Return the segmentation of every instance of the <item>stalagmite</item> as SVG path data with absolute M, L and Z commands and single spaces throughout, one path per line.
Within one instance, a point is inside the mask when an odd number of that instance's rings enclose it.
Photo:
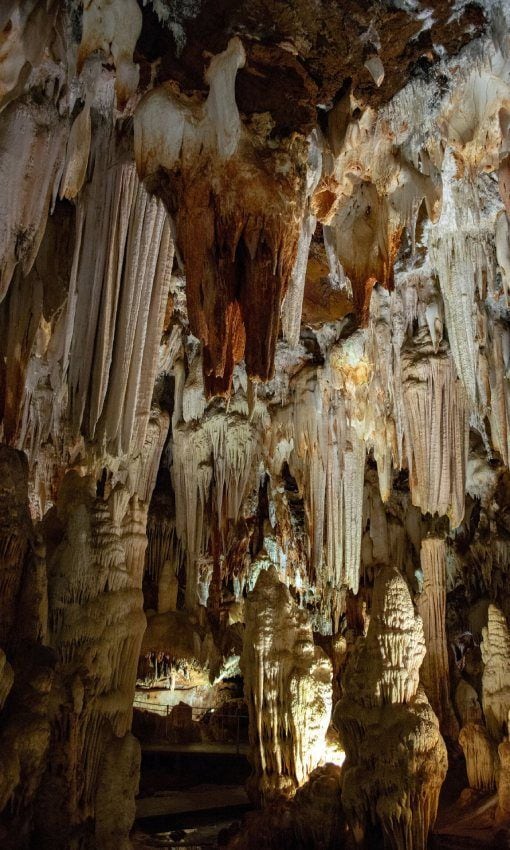
M 510 706 L 510 673 L 508 662 L 510 655 L 510 635 L 505 615 L 496 605 L 489 605 L 487 626 L 483 631 L 483 637 L 481 647 L 483 659 L 485 664 L 482 681 L 483 689 L 483 708 L 485 719 L 489 733 L 496 742 L 501 741 L 504 736 L 508 735 L 508 718 Z
M 510 817 L 510 742 L 507 740 L 499 744 L 498 749 L 499 760 L 500 764 L 498 778 L 498 806 L 496 814 L 496 818 L 498 822 L 508 824 Z
M 97 783 L 101 781 L 101 758 L 108 759 L 108 752 L 103 753 L 104 740 L 108 738 L 121 739 L 129 732 L 132 709 L 132 693 L 145 622 L 142 606 L 140 584 L 146 538 L 142 534 L 142 547 L 134 562 L 130 558 L 133 534 L 136 528 L 136 507 L 119 487 L 113 491 L 107 501 L 94 497 L 90 479 L 70 474 L 64 481 L 59 496 L 59 514 L 63 535 L 49 564 L 50 627 L 51 641 L 67 671 L 65 685 L 72 696 L 71 704 L 61 707 L 57 748 L 69 780 L 68 788 L 58 790 L 63 794 L 62 829 L 69 829 L 73 820 L 84 821 L 94 813 Z M 57 788 L 60 784 L 58 763 L 49 766 L 49 779 Z M 98 831 L 109 833 L 114 826 L 110 822 L 101 826 L 101 813 Z M 72 570 L 76 559 L 82 564 L 79 575 Z
M 305 613 L 299 609 L 285 586 L 279 580 L 276 570 L 272 567 L 261 572 L 256 585 L 246 602 L 246 625 L 241 662 L 246 698 L 249 710 L 253 792 L 266 800 L 274 797 L 291 795 L 299 785 L 303 784 L 322 758 L 325 745 L 325 736 L 331 713 L 331 665 L 324 652 L 313 644 L 312 630 Z
M 135 796 L 138 791 L 138 782 L 140 766 L 140 745 L 136 738 L 128 732 L 123 738 L 112 740 L 106 748 L 101 761 L 96 800 L 96 835 L 98 850 L 129 850 L 132 846 L 128 836 L 135 817 Z
M 346 752 L 342 796 L 343 805 L 357 841 L 368 842 L 379 824 L 382 830 L 385 846 L 406 850 L 425 850 L 429 831 L 435 820 L 440 789 L 447 769 L 446 748 L 440 734 L 438 722 L 419 683 L 419 672 L 425 653 L 422 618 L 415 616 L 409 591 L 402 576 L 391 566 L 380 570 L 375 583 L 371 618 L 367 635 L 352 654 L 343 677 L 344 694 L 334 710 L 334 720 Z
M 469 723 L 460 730 L 459 741 L 463 749 L 465 758 L 469 783 L 470 787 L 482 791 L 492 791 L 495 787 L 496 781 L 497 747 L 484 726 L 476 723 Z

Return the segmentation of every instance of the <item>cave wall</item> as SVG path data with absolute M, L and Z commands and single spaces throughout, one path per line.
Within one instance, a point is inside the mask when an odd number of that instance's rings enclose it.
M 505 7 L 431 0 L 427 15 L 408 4 L 329 4 L 254 2 L 177 3 L 128 0 L 9 0 L 0 11 L 0 470 L 0 836 L 5 847 L 127 847 L 139 766 L 139 746 L 130 731 L 139 656 L 162 651 L 199 668 L 214 682 L 242 672 L 249 711 L 253 798 L 292 797 L 326 756 L 332 698 L 346 760 L 340 828 L 360 844 L 373 834 L 388 847 L 424 848 L 446 767 L 443 737 L 463 745 L 471 787 L 499 790 L 497 820 L 508 814 L 508 656 L 509 472 L 509 243 L 510 47 Z M 385 723 L 396 738 L 409 726 L 394 786 L 360 779 Z M 393 651 L 392 622 L 405 610 L 413 678 L 403 689 L 389 687 L 380 671 Z M 403 815 L 395 826 L 392 808 L 398 795 Z M 422 781 L 427 797 L 416 804 L 416 785 Z

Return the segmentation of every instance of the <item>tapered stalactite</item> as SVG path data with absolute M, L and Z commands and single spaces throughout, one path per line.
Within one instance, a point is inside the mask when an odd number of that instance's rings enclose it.
M 441 205 L 441 186 L 438 178 L 420 171 L 400 153 L 396 153 L 389 137 L 378 126 L 376 116 L 370 108 L 363 112 L 347 97 L 338 102 L 330 115 L 328 139 L 333 156 L 328 159 L 312 203 L 312 209 L 326 226 L 326 240 L 332 254 L 340 263 L 351 283 L 354 306 L 362 324 L 368 323 L 371 292 L 376 283 L 391 290 L 394 284 L 394 265 L 404 229 L 408 228 L 413 237 L 419 210 L 424 200 L 429 217 L 435 222 L 439 214 Z
M 446 347 L 442 342 L 435 351 L 427 328 L 423 328 L 413 340 L 413 344 L 404 348 L 402 354 L 402 373 L 406 442 L 410 474 L 410 482 L 413 504 L 419 506 L 422 512 L 449 516 L 453 527 L 458 526 L 463 518 L 468 444 L 468 417 L 464 391 L 456 378 L 454 367 Z
M 289 465 L 302 490 L 306 505 L 310 543 L 310 558 L 317 586 L 325 590 L 328 584 L 338 596 L 343 585 L 357 592 L 359 581 L 363 491 L 366 449 L 364 438 L 364 405 L 370 373 L 369 365 L 364 355 L 362 340 L 357 339 L 331 349 L 326 366 L 315 373 L 305 372 L 296 380 L 293 403 L 289 408 L 292 418 L 286 427 L 293 440 L 293 449 L 289 457 Z M 338 598 L 333 600 L 333 616 L 338 616 Z
M 303 784 L 324 755 L 325 737 L 331 714 L 331 664 L 323 651 L 314 645 L 311 626 L 306 615 L 293 600 L 287 587 L 279 581 L 276 570 L 272 567 L 261 572 L 256 585 L 246 601 L 246 625 L 241 662 L 249 714 L 253 793 L 266 801 L 274 797 L 292 795 L 297 787 Z
M 317 221 L 316 217 L 309 208 L 310 200 L 320 178 L 322 166 L 322 144 L 318 132 L 314 131 L 309 140 L 309 151 L 308 156 L 306 190 L 307 199 L 298 244 L 296 257 L 282 311 L 282 330 L 285 338 L 291 346 L 296 346 L 299 341 L 304 296 L 310 245 Z
M 409 591 L 401 574 L 391 566 L 380 570 L 375 583 L 370 623 L 366 637 L 354 651 L 343 675 L 343 696 L 335 708 L 334 721 L 346 752 L 343 780 L 342 801 L 356 840 L 368 847 L 381 830 L 385 847 L 401 850 L 426 850 L 428 832 L 435 822 L 440 789 L 447 769 L 446 749 L 439 731 L 439 723 L 419 683 L 419 672 L 425 653 L 425 643 L 421 618 L 415 615 Z
M 34 102 L 10 104 L 0 115 L 0 179 L 4 200 L 0 217 L 0 301 L 4 298 L 18 263 L 24 275 L 30 272 L 42 240 L 51 203 L 56 196 L 65 154 L 66 126 L 54 104 L 41 105 Z
M 199 559 L 206 554 L 210 540 L 210 529 L 208 523 L 207 503 L 213 491 L 216 502 L 216 509 L 223 531 L 229 522 L 238 520 L 244 499 L 258 487 L 257 471 L 261 455 L 262 431 L 265 419 L 261 412 L 250 421 L 243 406 L 239 411 L 231 409 L 228 416 L 212 413 L 199 424 L 193 421 L 180 423 L 174 433 L 172 478 L 176 497 L 176 533 L 187 559 L 186 604 L 191 611 L 197 604 L 197 589 L 199 578 Z
M 420 678 L 431 705 L 439 721 L 442 734 L 456 739 L 458 732 L 458 725 L 450 699 L 450 677 L 446 630 L 446 547 L 444 538 L 427 537 L 421 542 L 420 561 L 423 574 L 423 589 L 416 601 L 418 612 L 423 622 L 426 650 L 425 657 L 420 670 Z
M 295 267 L 301 223 L 304 212 L 307 147 L 305 139 L 283 140 L 273 155 L 260 157 L 259 142 L 241 122 L 235 98 L 235 75 L 245 62 L 245 51 L 240 38 L 233 38 L 225 51 L 212 59 L 205 76 L 211 90 L 205 104 L 199 105 L 189 99 L 176 97 L 168 85 L 153 90 L 141 102 L 135 114 L 135 148 L 139 177 L 164 200 L 175 221 L 178 247 L 185 263 L 188 312 L 191 330 L 203 342 L 203 366 L 207 394 L 229 392 L 234 365 L 244 357 L 249 376 L 264 381 L 272 376 L 281 305 Z
M 150 197 L 138 180 L 133 163 L 100 160 L 108 148 L 109 134 L 98 144 L 96 165 L 91 183 L 87 186 L 78 203 L 76 244 L 65 327 L 64 362 L 68 364 L 70 415 L 75 430 L 82 429 L 87 436 L 103 440 L 112 454 L 133 452 L 142 448 L 149 419 L 152 391 L 156 375 L 158 353 L 168 293 L 173 254 L 169 222 L 162 203 Z

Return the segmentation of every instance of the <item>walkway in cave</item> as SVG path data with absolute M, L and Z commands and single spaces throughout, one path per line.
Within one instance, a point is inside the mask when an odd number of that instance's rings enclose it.
M 219 831 L 241 815 L 251 807 L 245 788 L 245 782 L 250 770 L 246 755 L 247 746 L 241 743 L 237 753 L 237 745 L 209 742 L 199 742 L 184 744 L 166 742 L 144 744 L 142 748 L 142 761 L 140 791 L 137 801 L 136 831 L 158 842 L 157 846 L 187 846 L 180 841 L 186 841 L 191 829 L 195 841 L 202 840 L 199 847 L 216 846 L 209 843 L 208 835 L 214 843 Z

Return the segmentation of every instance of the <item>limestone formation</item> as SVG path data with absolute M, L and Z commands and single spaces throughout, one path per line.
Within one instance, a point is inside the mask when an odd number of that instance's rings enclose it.
M 510 643 L 510 13 L 506 2 L 262 0 L 2 0 L 0 22 L 0 846 L 9 850 L 128 850 L 141 760 L 135 734 L 230 746 L 249 732 L 252 798 L 261 808 L 231 838 L 235 846 L 329 848 L 358 845 L 423 850 L 434 821 L 447 761 L 440 731 L 449 739 L 454 777 L 468 773 L 462 811 L 490 830 L 510 831 L 509 775 Z M 341 741 L 329 726 L 333 696 Z
M 265 800 L 290 794 L 305 781 L 324 756 L 326 732 L 331 715 L 331 665 L 324 652 L 313 644 L 312 631 L 304 612 L 297 607 L 285 585 L 280 583 L 275 568 L 261 571 L 256 585 L 246 602 L 246 627 L 241 664 L 250 719 L 251 760 L 254 773 L 253 787 Z
M 469 723 L 460 729 L 459 742 L 463 749 L 466 762 L 469 783 L 470 787 L 483 791 L 490 791 L 494 789 L 496 781 L 497 753 L 496 745 L 484 726 L 477 723 Z
M 421 566 L 423 573 L 423 589 L 417 600 L 417 609 L 423 622 L 425 641 L 427 650 L 420 671 L 420 678 L 432 707 L 439 720 L 442 733 L 452 738 L 458 735 L 458 726 L 450 700 L 450 678 L 447 640 L 445 630 L 446 608 L 446 548 L 444 539 L 428 537 L 422 541 L 420 554 Z
M 510 673 L 508 665 L 508 659 L 510 655 L 510 635 L 506 619 L 502 611 L 494 605 L 489 605 L 487 626 L 484 630 L 481 648 L 484 661 L 483 682 L 483 709 L 488 730 L 495 741 L 501 741 L 503 737 L 508 735 L 508 719 L 510 707 Z
M 425 643 L 421 618 L 415 615 L 410 595 L 404 579 L 394 567 L 384 567 L 375 580 L 372 615 L 367 635 L 354 650 L 343 677 L 344 695 L 335 707 L 334 720 L 346 753 L 342 792 L 342 803 L 357 842 L 377 841 L 377 833 L 382 833 L 384 846 L 413 850 L 425 850 L 429 831 L 435 822 L 440 789 L 447 769 L 446 748 L 439 731 L 439 723 L 419 683 L 419 670 L 425 654 Z

